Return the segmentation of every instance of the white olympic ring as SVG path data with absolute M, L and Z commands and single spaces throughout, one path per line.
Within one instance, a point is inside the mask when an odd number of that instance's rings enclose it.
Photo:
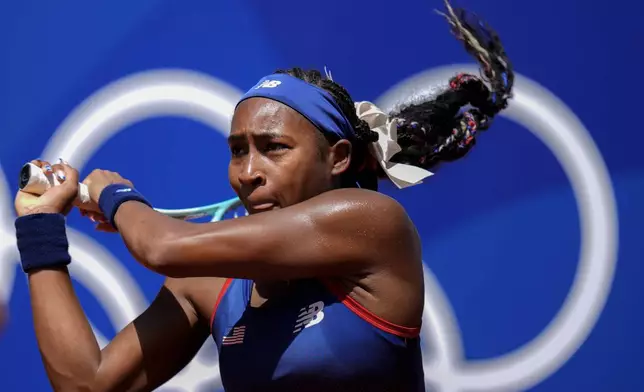
M 576 279 L 566 302 L 549 327 L 530 343 L 512 353 L 493 359 L 464 362 L 458 326 L 448 301 L 434 276 L 426 268 L 426 285 L 423 337 L 433 350 L 424 363 L 428 384 L 443 391 L 480 390 L 514 390 L 527 388 L 540 382 L 562 366 L 585 340 L 600 314 L 611 286 L 616 259 L 617 237 L 617 220 L 612 188 L 603 161 L 586 130 L 565 105 L 537 84 L 517 75 L 514 100 L 504 115 L 525 126 L 542 139 L 560 161 L 571 181 L 579 205 L 582 227 L 582 252 Z M 46 159 L 64 157 L 80 169 L 103 142 L 129 124 L 155 116 L 176 115 L 200 121 L 227 135 L 231 113 L 242 92 L 217 79 L 188 70 L 153 70 L 130 76 L 105 87 L 85 100 L 56 130 L 43 154 Z M 71 274 L 88 288 L 104 307 L 118 331 L 145 309 L 146 303 L 135 281 L 105 249 L 80 233 L 70 230 L 70 247 L 74 261 Z M 0 292 L 0 300 L 8 300 L 15 273 L 15 235 L 7 224 L 13 220 L 6 201 L 11 200 L 0 170 L 0 238 L 3 246 L 0 250 L 0 287 L 8 287 L 9 292 Z M 414 93 L 424 93 L 460 71 L 477 71 L 472 65 L 454 65 L 427 71 L 405 81 L 382 96 L 378 102 L 384 110 Z M 220 385 L 219 372 L 199 353 L 190 365 L 165 385 L 176 390 L 193 391 L 206 382 Z M 103 344 L 108 343 L 97 333 Z
M 502 115 L 528 128 L 554 153 L 570 180 L 578 206 L 581 226 L 581 247 L 580 258 L 574 282 L 564 304 L 556 316 L 544 331 L 529 343 L 511 353 L 492 359 L 464 362 L 458 329 L 454 323 L 453 313 L 434 279 L 427 279 L 426 313 L 429 324 L 423 330 L 423 338 L 433 344 L 433 356 L 425 359 L 426 378 L 432 386 L 436 386 L 442 391 L 491 391 L 522 390 L 532 387 L 552 374 L 567 362 L 589 335 L 605 305 L 612 284 L 617 258 L 618 237 L 617 212 L 613 190 L 607 168 L 589 133 L 567 106 L 538 84 L 518 74 L 515 80 L 514 97 L 508 108 Z M 443 84 L 458 72 L 478 73 L 476 66 L 460 64 L 431 69 L 405 80 L 384 94 L 377 102 L 382 109 L 386 111 L 406 100 L 432 93 L 438 84 Z

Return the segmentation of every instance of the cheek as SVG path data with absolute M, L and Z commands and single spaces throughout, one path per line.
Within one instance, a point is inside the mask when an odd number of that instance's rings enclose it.
M 231 186 L 234 190 L 235 190 L 239 189 L 238 172 L 239 169 L 237 164 L 236 166 L 233 162 L 229 162 L 228 169 L 228 179 Z
M 299 171 L 302 191 L 308 195 L 309 197 L 326 190 L 331 182 L 331 173 L 325 162 L 317 155 L 314 155 L 307 158 L 306 163 L 301 163 Z
M 271 190 L 280 194 L 282 198 L 290 204 L 299 201 L 306 194 L 309 187 L 308 183 L 315 177 L 315 173 L 312 169 L 312 164 L 306 156 L 296 151 L 291 151 L 290 153 L 273 161 L 266 172 L 267 176 L 267 184 Z

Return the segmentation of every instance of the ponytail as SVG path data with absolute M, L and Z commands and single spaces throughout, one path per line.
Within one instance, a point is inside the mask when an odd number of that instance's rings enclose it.
M 395 119 L 397 126 L 397 142 L 402 149 L 391 158 L 390 162 L 407 164 L 426 169 L 434 168 L 441 162 L 455 160 L 464 156 L 473 148 L 481 131 L 487 130 L 495 116 L 508 105 L 508 101 L 511 97 L 514 78 L 512 66 L 495 31 L 474 14 L 462 9 L 455 9 L 445 0 L 447 13 L 438 13 L 445 17 L 450 25 L 452 33 L 481 66 L 481 77 L 464 73 L 456 75 L 448 81 L 450 86 L 432 99 L 407 105 L 389 114 L 389 119 Z M 377 190 L 378 177 L 384 177 L 384 172 L 368 151 L 368 144 L 378 140 L 378 134 L 372 131 L 366 122 L 358 118 L 353 100 L 345 88 L 316 70 L 306 71 L 299 68 L 275 71 L 288 74 L 326 90 L 335 100 L 353 126 L 357 139 L 353 149 L 352 166 L 344 176 L 342 186 L 355 186 L 356 182 L 362 187 Z
M 511 64 L 496 33 L 484 22 L 474 14 L 462 9 L 454 9 L 446 2 L 448 14 L 443 14 L 452 27 L 452 32 L 464 45 L 467 51 L 474 56 L 481 66 L 483 78 L 468 74 L 459 74 L 450 79 L 448 89 L 439 94 L 432 100 L 409 105 L 389 114 L 398 120 L 398 142 L 403 150 L 393 157 L 392 162 L 404 163 L 428 169 L 432 168 L 442 161 L 453 161 L 466 155 L 476 143 L 479 132 L 488 129 L 492 120 L 499 112 L 507 107 L 511 94 L 514 78 Z

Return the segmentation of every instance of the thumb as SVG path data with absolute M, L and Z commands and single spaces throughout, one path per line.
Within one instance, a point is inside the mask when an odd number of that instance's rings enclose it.
M 101 222 L 103 223 L 98 223 L 95 228 L 98 231 L 111 233 L 115 233 L 119 231 L 108 222 Z

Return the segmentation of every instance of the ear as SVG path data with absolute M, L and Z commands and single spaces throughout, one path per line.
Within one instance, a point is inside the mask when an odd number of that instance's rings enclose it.
M 352 146 L 350 142 L 346 139 L 342 139 L 335 143 L 334 145 L 330 147 L 329 162 L 332 165 L 331 170 L 331 174 L 335 176 L 339 175 L 343 173 L 349 169 L 351 161 L 351 156 Z

